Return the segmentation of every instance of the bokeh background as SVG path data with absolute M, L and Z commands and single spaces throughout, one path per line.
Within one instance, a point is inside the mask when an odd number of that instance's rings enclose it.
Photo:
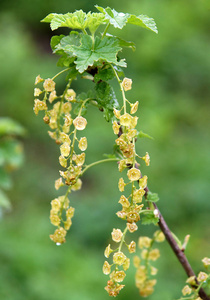
M 79 300 L 110 299 L 104 288 L 107 278 L 101 271 L 104 260 L 103 252 L 110 239 L 112 228 L 123 228 L 123 222 L 119 220 L 115 214 L 120 207 L 117 203 L 120 195 L 117 189 L 119 175 L 115 163 L 94 167 L 85 175 L 82 190 L 71 195 L 72 204 L 76 209 L 73 224 L 67 238 L 67 243 L 57 248 L 47 236 L 55 230 L 49 221 L 50 201 L 58 195 L 54 188 L 54 180 L 58 178 L 58 157 L 59 149 L 47 135 L 48 128 L 43 124 L 41 116 L 37 117 L 32 113 L 34 80 L 38 74 L 45 78 L 51 77 L 58 72 L 57 59 L 51 52 L 49 44 L 52 34 L 48 25 L 39 21 L 52 12 L 62 13 L 71 12 L 80 8 L 87 12 L 96 10 L 93 5 L 109 6 L 119 11 L 137 14 L 145 14 L 155 19 L 159 30 L 158 35 L 146 30 L 129 25 L 121 32 L 116 32 L 125 39 L 135 41 L 137 49 L 135 53 L 127 49 L 123 54 L 127 59 L 128 66 L 125 76 L 133 78 L 133 89 L 128 93 L 130 101 L 140 100 L 139 119 L 139 128 L 152 136 L 154 140 L 141 139 L 138 150 L 143 155 L 147 150 L 151 157 L 151 166 L 142 170 L 148 175 L 150 189 L 159 194 L 161 201 L 157 204 L 173 232 L 182 240 L 186 234 L 192 234 L 186 253 L 196 273 L 202 268 L 201 259 L 210 254 L 209 203 L 210 129 L 210 54 L 210 2 L 206 0 L 163 0 L 99 1 L 37 0 L 0 0 L 0 116 L 11 117 L 25 127 L 27 134 L 23 140 L 25 159 L 23 166 L 13 174 L 13 188 L 7 192 L 12 204 L 12 210 L 4 215 L 0 222 L 0 299 L 15 300 L 51 300 L 70 299 Z M 160 246 L 162 255 L 156 265 L 159 269 L 156 293 L 148 298 L 166 300 L 179 298 L 186 278 L 185 274 L 166 242 Z M 89 125 L 86 131 L 89 143 L 87 154 L 88 163 L 103 158 L 103 153 L 111 153 L 114 138 L 110 124 L 101 118 L 100 113 L 94 109 L 89 112 Z M 125 280 L 126 286 L 119 296 L 120 300 L 140 297 L 134 283 L 134 268 L 130 267 Z M 139 227 L 138 235 L 151 234 L 158 228 L 152 225 Z M 81 88 L 79 84 L 74 84 L 78 93 Z

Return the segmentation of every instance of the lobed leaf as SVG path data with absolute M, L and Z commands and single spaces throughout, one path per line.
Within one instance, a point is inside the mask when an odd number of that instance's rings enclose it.
M 60 14 L 52 13 L 45 17 L 41 22 L 45 22 L 50 23 L 50 26 L 52 30 L 59 29 L 57 28 L 64 27 L 68 27 L 72 29 L 77 29 L 84 30 L 88 27 L 90 29 L 91 33 L 94 33 L 98 27 L 99 26 L 104 23 L 105 19 L 103 14 L 99 13 L 92 13 L 90 12 L 87 14 L 81 10 L 79 10 L 72 13 Z
M 113 115 L 113 109 L 119 107 L 119 104 L 116 98 L 115 92 L 114 91 L 112 87 L 107 82 L 101 81 L 97 83 L 95 88 L 96 92 L 96 101 L 98 102 L 99 106 L 99 108 L 102 108 L 104 112 L 104 116 L 107 121 L 109 121 L 112 119 Z
M 148 192 L 147 195 L 147 201 L 155 202 L 159 201 L 159 198 L 157 193 Z
M 147 211 L 149 212 L 146 214 L 145 213 L 142 219 L 142 224 L 144 225 L 148 225 L 154 223 L 152 224 L 157 224 L 159 220 L 159 219 L 157 216 L 156 218 L 154 214 L 151 210 L 151 212 Z
M 155 22 L 153 18 L 149 18 L 148 16 L 144 15 L 134 16 L 136 15 L 130 15 L 129 19 L 128 19 L 127 23 L 143 27 L 144 28 L 148 29 L 156 33 L 158 33 L 157 27 Z
M 104 14 L 106 20 L 116 28 L 122 29 L 126 24 L 131 24 L 143 27 L 144 28 L 148 29 L 156 33 L 158 33 L 158 31 L 154 19 L 150 18 L 145 15 L 140 15 L 138 16 L 126 13 L 122 13 L 122 12 L 119 13 L 109 7 L 105 8 L 96 5 L 96 7 L 100 12 Z
M 110 37 L 105 37 L 102 39 L 98 37 L 97 36 L 94 42 L 93 41 L 89 35 L 83 35 L 81 41 L 81 46 L 71 46 L 70 49 L 77 58 L 75 62 L 77 70 L 81 73 L 83 73 L 88 67 L 93 65 L 95 61 L 104 60 L 110 63 L 121 66 L 122 67 L 126 67 L 126 62 L 125 64 L 124 60 L 117 61 L 117 54 L 121 49 L 118 45 L 118 41 L 116 38 Z
M 144 131 L 140 131 L 138 134 L 139 139 L 140 138 L 142 138 L 155 139 L 149 135 L 148 134 L 143 132 Z
M 16 135 L 23 136 L 26 132 L 24 128 L 17 122 L 9 118 L 5 117 L 1 117 L 0 120 L 0 136 L 7 135 Z
M 105 19 L 109 21 L 109 23 L 113 25 L 115 28 L 119 28 L 121 29 L 126 25 L 127 21 L 130 16 L 127 12 L 126 14 L 121 12 L 119 14 L 116 10 L 109 8 L 111 7 L 104 8 L 96 5 L 96 8 L 105 15 Z

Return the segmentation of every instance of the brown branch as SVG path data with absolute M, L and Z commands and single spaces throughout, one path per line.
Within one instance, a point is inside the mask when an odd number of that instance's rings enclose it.
M 159 220 L 158 224 L 165 237 L 176 256 L 184 269 L 188 277 L 195 276 L 196 287 L 198 287 L 199 283 L 195 274 L 183 251 L 178 245 L 173 236 L 168 226 L 160 212 L 156 204 L 156 203 L 153 202 L 154 207 L 158 210 L 159 214 Z M 205 292 L 203 288 L 200 288 L 198 293 L 201 299 L 206 300 L 210 300 L 210 298 Z M 148 187 L 146 187 L 145 190 L 145 197 L 147 200 L 147 195 L 149 191 Z M 118 138 L 119 137 L 123 134 L 121 126 L 118 134 Z M 135 167 L 135 168 L 139 169 L 139 166 L 136 162 Z M 127 167 L 130 168 L 133 166 L 128 164 L 127 163 Z M 120 124 L 119 121 L 118 124 Z
M 184 253 L 180 248 L 174 238 L 168 226 L 160 212 L 156 204 L 156 203 L 153 202 L 154 207 L 158 210 L 159 214 L 159 220 L 158 224 L 165 237 L 176 256 L 184 269 L 188 277 L 195 276 L 195 281 L 198 286 L 199 284 L 199 283 L 191 266 L 186 257 Z M 200 288 L 199 293 L 200 298 L 201 298 L 204 300 L 210 300 L 210 299 L 206 293 L 205 292 L 203 288 Z M 149 190 L 146 186 L 145 191 L 145 198 L 147 198 L 147 194 L 149 191 Z

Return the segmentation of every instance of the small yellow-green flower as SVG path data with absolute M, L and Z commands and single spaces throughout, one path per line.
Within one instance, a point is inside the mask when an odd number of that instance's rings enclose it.
M 141 250 L 142 249 L 145 247 L 145 248 L 149 248 L 151 244 L 152 240 L 153 239 L 148 238 L 150 237 L 143 236 L 139 238 L 138 242 L 138 246 Z
M 55 90 L 55 82 L 51 79 L 49 78 L 45 80 L 43 84 L 44 89 L 48 92 L 51 92 Z
M 127 91 L 131 89 L 132 87 L 132 79 L 130 79 L 126 77 L 125 77 L 122 82 L 122 86 L 125 91 Z
M 112 234 L 111 232 L 112 238 L 112 240 L 116 242 L 120 242 L 122 238 L 123 234 L 121 230 L 119 229 L 113 229 Z
M 126 275 L 124 271 L 116 271 L 114 274 L 113 279 L 117 282 L 122 282 L 124 279 Z
M 111 268 L 110 264 L 106 261 L 105 260 L 103 267 L 103 272 L 106 276 L 107 275 L 110 273 L 111 269 Z
M 110 246 L 110 243 L 106 248 L 104 252 L 104 255 L 107 259 L 113 251 Z
M 192 291 L 192 289 L 187 285 L 186 284 L 182 290 L 182 294 L 185 296 L 186 295 L 190 295 Z
M 134 104 L 131 104 L 131 109 L 130 113 L 133 114 L 137 112 L 139 103 L 137 100 Z
M 81 137 L 79 141 L 79 142 L 78 146 L 81 151 L 85 151 L 87 148 L 87 138 L 85 137 Z
M 125 261 L 127 257 L 120 251 L 116 252 L 113 256 L 113 263 L 118 265 L 122 265 Z
M 128 170 L 127 175 L 129 179 L 129 180 L 133 181 L 137 181 L 139 178 L 140 180 L 141 174 L 140 170 L 139 170 L 135 168 L 132 168 Z
M 73 122 L 74 125 L 77 130 L 84 130 L 87 124 L 87 120 L 84 118 L 80 116 L 79 116 L 75 118 Z

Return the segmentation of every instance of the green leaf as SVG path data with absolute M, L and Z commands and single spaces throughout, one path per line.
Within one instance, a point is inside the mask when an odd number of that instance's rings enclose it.
M 1 152 L 4 158 L 4 165 L 7 169 L 12 170 L 17 168 L 21 166 L 23 162 L 23 151 L 21 143 L 17 142 L 19 141 L 11 140 L 5 140 L 1 142 L 0 145 Z
M 96 101 L 98 102 L 99 106 L 99 108 L 102 108 L 104 112 L 104 116 L 107 121 L 109 121 L 112 119 L 113 115 L 113 109 L 119 107 L 119 104 L 116 98 L 116 96 L 112 87 L 106 82 L 105 82 L 102 81 L 97 83 L 95 88 L 96 90 Z
M 126 41 L 118 37 L 119 45 L 121 47 L 126 47 L 131 48 L 134 52 L 136 49 L 136 47 L 134 43 L 130 41 Z
M 105 37 L 101 39 L 97 36 L 94 43 L 89 35 L 83 35 L 81 41 L 81 45 L 80 47 L 74 46 L 71 47 L 75 56 L 77 56 L 77 58 L 75 62 L 77 66 L 76 68 L 77 68 L 80 73 L 83 73 L 88 67 L 93 65 L 95 61 L 102 60 L 104 60 L 110 63 L 121 66 L 122 67 L 126 67 L 126 63 L 122 59 L 121 61 L 117 61 L 117 54 L 121 49 L 118 45 L 118 41 L 116 38 L 110 37 Z
M 148 213 L 144 214 L 144 215 L 142 219 L 142 224 L 144 225 L 148 225 L 154 223 L 152 224 L 157 224 L 159 220 L 159 218 L 154 216 L 154 215 L 153 211 L 150 212 L 149 210 Z
M 11 209 L 11 205 L 9 200 L 6 194 L 0 189 L 0 208 L 2 208 L 6 210 L 10 210 Z
M 50 23 L 50 26 L 52 30 L 59 29 L 57 28 L 64 27 L 68 27 L 74 29 L 81 29 L 81 30 L 85 29 L 86 25 L 87 25 L 86 14 L 81 10 L 77 11 L 73 12 L 75 13 L 59 14 L 51 14 L 42 20 L 42 22 L 45 22 Z
M 147 199 L 146 197 L 147 201 L 155 202 L 159 201 L 159 198 L 157 193 L 148 192 L 147 195 Z
M 48 15 L 42 20 L 40 21 L 43 22 L 50 23 L 53 19 L 53 18 L 59 14 L 56 13 L 51 13 Z
M 9 118 L 5 117 L 1 117 L 0 120 L 0 136 L 7 135 L 14 135 L 23 136 L 26 132 L 24 128 L 17 122 Z
M 52 37 L 50 43 L 52 50 L 55 51 L 56 50 L 56 46 L 60 43 L 61 39 L 65 37 L 65 35 L 60 35 L 58 36 L 56 35 Z
M 108 7 L 105 9 L 99 6 L 96 6 L 97 9 L 105 15 L 105 19 L 109 21 L 109 23 L 113 25 L 115 28 L 119 28 L 121 29 L 127 24 L 131 24 L 143 27 L 144 28 L 148 29 L 156 33 L 158 33 L 158 31 L 154 19 L 147 17 L 149 16 L 144 15 L 140 15 L 138 16 L 126 13 L 126 14 L 121 12 L 119 13 L 109 7 Z
M 89 12 L 87 15 L 87 26 L 92 34 L 94 34 L 94 33 L 100 25 L 105 23 L 105 18 L 103 14 L 101 13 L 93 13 Z
M 59 55 L 59 51 L 63 51 L 69 55 L 71 56 L 73 55 L 72 48 L 73 44 L 75 46 L 80 46 L 81 33 L 80 35 L 78 32 L 73 31 L 67 36 L 63 36 L 59 41 L 59 38 L 58 38 L 54 40 L 53 41 L 54 44 L 55 46 L 53 50 L 54 53 L 58 53 Z M 55 44 L 57 42 L 58 42 L 56 45 Z
M 143 27 L 144 28 L 148 29 L 156 33 L 158 33 L 157 27 L 155 22 L 153 18 L 149 18 L 148 16 L 144 15 L 134 16 L 136 15 L 130 15 L 129 19 L 128 19 L 127 23 Z
M 107 81 L 113 79 L 115 76 L 113 71 L 111 67 L 109 66 L 111 65 L 106 65 L 101 68 L 98 68 L 98 73 L 95 74 L 94 79 L 94 80 L 96 83 L 101 80 L 103 81 Z
M 76 29 L 85 30 L 87 27 L 93 35 L 97 29 L 100 25 L 105 23 L 105 18 L 103 14 L 101 13 L 93 13 L 89 12 L 88 14 L 85 13 L 81 10 L 77 11 L 73 12 L 75 13 L 60 14 L 52 13 L 45 17 L 41 22 L 51 23 L 50 24 L 51 29 L 53 30 L 57 29 L 61 27 L 68 27 L 74 29 Z
M 6 171 L 2 168 L 0 168 L 0 187 L 4 189 L 9 190 L 12 186 L 12 182 L 10 177 Z
M 139 139 L 140 138 L 143 138 L 154 139 L 154 138 L 147 134 L 142 131 L 141 130 L 138 134 Z
M 96 5 L 96 8 L 105 15 L 106 20 L 108 20 L 110 24 L 112 24 L 115 28 L 119 28 L 121 29 L 126 25 L 127 21 L 130 16 L 129 14 L 119 13 L 115 10 L 108 7 L 105 9 L 102 7 Z

